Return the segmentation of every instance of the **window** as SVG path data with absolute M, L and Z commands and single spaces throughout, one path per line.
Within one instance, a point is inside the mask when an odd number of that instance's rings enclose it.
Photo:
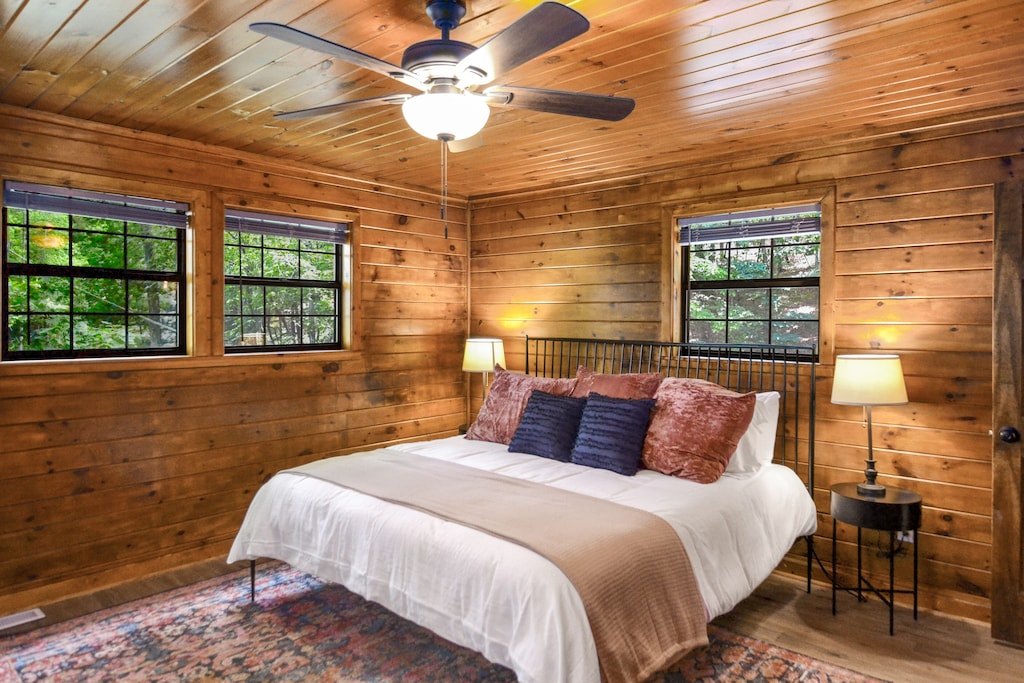
M 691 342 L 753 344 L 786 344 L 817 347 L 819 327 L 820 227 L 820 205 L 814 205 L 770 209 L 679 219 L 678 224 L 683 256 L 683 285 L 686 289 L 682 301 L 683 339 Z
M 184 332 L 186 204 L 154 199 L 6 181 L 4 188 L 3 225 L 4 246 L 3 269 L 3 357 L 10 360 L 185 354 Z
M 345 336 L 343 311 L 346 299 L 345 285 L 348 279 L 349 224 L 232 210 L 226 213 L 225 250 L 225 352 L 240 352 L 342 348 Z

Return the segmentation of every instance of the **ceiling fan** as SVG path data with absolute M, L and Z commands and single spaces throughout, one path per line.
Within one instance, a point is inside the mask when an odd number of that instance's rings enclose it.
M 399 66 L 286 25 L 268 22 L 252 23 L 249 28 L 258 33 L 326 54 L 394 79 L 421 91 L 418 95 L 393 94 L 274 114 L 281 119 L 299 119 L 382 105 L 402 105 L 404 118 L 415 131 L 429 138 L 449 143 L 475 136 L 487 122 L 491 105 L 611 121 L 620 121 L 632 112 L 636 102 L 629 98 L 507 85 L 488 85 L 508 71 L 580 35 L 589 29 L 589 22 L 581 13 L 557 2 L 543 2 L 479 47 L 449 38 L 449 33 L 459 25 L 466 12 L 466 0 L 426 0 L 426 13 L 440 32 L 442 38 L 418 42 L 406 48 Z

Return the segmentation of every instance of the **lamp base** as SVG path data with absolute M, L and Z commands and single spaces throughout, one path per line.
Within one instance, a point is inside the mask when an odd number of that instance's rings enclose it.
M 880 497 L 885 495 L 886 491 L 886 487 L 883 485 L 870 482 L 862 482 L 857 485 L 857 491 L 860 495 Z

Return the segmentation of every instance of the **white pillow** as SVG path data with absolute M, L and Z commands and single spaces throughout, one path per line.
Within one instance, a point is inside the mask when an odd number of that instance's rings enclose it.
M 780 394 L 776 391 L 757 393 L 753 416 L 749 426 L 740 440 L 726 468 L 724 473 L 747 473 L 756 471 L 773 459 L 775 440 L 778 422 Z

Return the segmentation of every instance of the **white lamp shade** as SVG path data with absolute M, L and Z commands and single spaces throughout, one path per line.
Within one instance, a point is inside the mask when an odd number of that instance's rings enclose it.
M 908 402 L 899 355 L 850 354 L 837 356 L 833 381 L 831 400 L 832 404 L 869 406 L 878 405 L 900 405 Z
M 505 360 L 502 340 L 497 338 L 469 338 L 466 343 L 463 366 L 463 372 L 493 372 L 496 364 L 505 367 Z
M 489 116 L 490 108 L 484 99 L 460 93 L 435 93 L 420 94 L 407 100 L 402 105 L 403 115 L 409 125 L 418 133 L 431 139 L 449 138 L 459 140 L 476 135 L 485 125 Z

